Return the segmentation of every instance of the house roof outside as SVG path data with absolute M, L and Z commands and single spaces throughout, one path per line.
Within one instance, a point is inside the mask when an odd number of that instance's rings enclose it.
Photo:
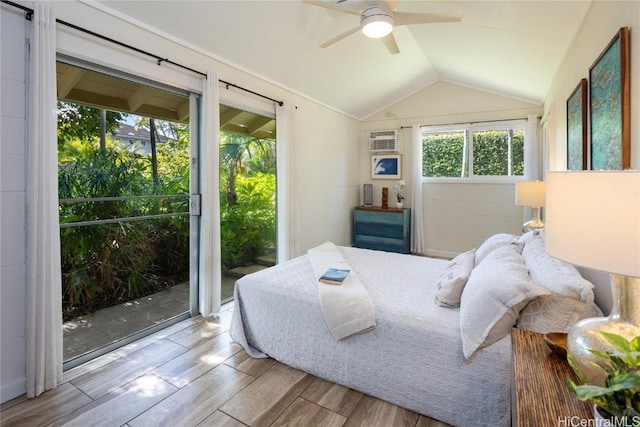
M 87 105 L 141 116 L 187 124 L 189 120 L 189 98 L 183 95 L 166 91 L 139 83 L 62 62 L 57 60 L 56 64 L 57 74 L 57 92 L 59 100 Z M 220 105 L 220 127 L 222 131 L 261 138 L 276 139 L 276 123 L 274 118 L 265 116 L 226 105 Z

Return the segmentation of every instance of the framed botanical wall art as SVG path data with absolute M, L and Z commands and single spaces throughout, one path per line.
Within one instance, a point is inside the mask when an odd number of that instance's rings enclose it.
M 587 79 L 582 79 L 567 100 L 566 106 L 567 122 L 567 170 L 586 170 L 588 166 L 587 157 L 587 106 L 588 96 Z
M 371 169 L 372 179 L 402 179 L 402 171 L 401 156 L 399 155 L 380 154 L 380 155 L 371 155 Z
M 629 32 L 628 27 L 622 27 L 589 70 L 590 122 L 591 170 L 618 170 L 630 168 L 630 65 Z

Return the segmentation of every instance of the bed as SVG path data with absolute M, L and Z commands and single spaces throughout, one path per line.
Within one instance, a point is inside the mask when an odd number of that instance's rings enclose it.
M 485 270 L 496 270 L 489 262 L 496 248 L 520 241 L 522 237 L 504 235 L 490 243 L 491 237 L 478 249 L 459 256 L 452 261 L 347 247 L 336 248 L 365 288 L 375 309 L 375 328 L 337 341 L 328 330 L 318 299 L 318 285 L 308 254 L 239 279 L 234 290 L 235 306 L 230 331 L 232 337 L 253 357 L 271 357 L 292 367 L 456 426 L 506 426 L 511 424 L 511 340 L 509 332 L 526 306 L 544 296 L 580 300 L 580 314 L 572 313 L 566 325 L 544 325 L 557 330 L 567 328 L 580 317 L 588 317 L 594 298 L 586 291 L 579 297 L 546 290 L 537 285 L 524 301 L 507 308 L 499 317 L 508 319 L 503 336 L 482 329 L 484 343 L 465 355 L 469 342 L 461 315 L 478 304 L 464 301 L 465 295 L 460 295 L 461 307 L 450 301 L 437 303 L 437 296 L 443 292 L 443 278 L 463 274 L 465 284 L 472 281 L 471 276 L 480 272 L 480 265 L 486 266 Z M 507 245 L 520 257 L 524 243 Z M 534 313 L 526 319 L 530 326 L 540 324 Z M 483 254 L 487 262 L 475 264 L 479 254 Z M 518 311 L 514 320 L 508 314 Z

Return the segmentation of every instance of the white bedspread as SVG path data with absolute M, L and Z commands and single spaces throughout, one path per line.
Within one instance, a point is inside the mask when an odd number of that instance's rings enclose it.
M 342 255 L 334 244 L 329 241 L 307 251 L 317 283 L 320 305 L 328 328 L 335 340 L 340 340 L 355 334 L 368 331 L 375 327 L 375 310 L 366 290 L 360 281 L 357 274 L 344 259 Z M 351 270 L 349 274 L 342 284 L 338 286 L 317 281 L 329 268 L 334 268 Z
M 376 328 L 368 333 L 356 335 L 336 342 L 327 329 L 318 300 L 317 285 L 308 254 L 243 278 L 236 283 L 234 310 L 230 333 L 253 357 L 270 356 L 288 365 L 456 426 L 510 426 L 511 337 L 507 336 L 496 343 L 478 351 L 470 363 L 463 358 L 459 324 L 459 309 L 439 307 L 435 302 L 435 283 L 448 262 L 422 257 L 338 246 L 345 260 L 356 273 L 367 290 L 376 310 Z

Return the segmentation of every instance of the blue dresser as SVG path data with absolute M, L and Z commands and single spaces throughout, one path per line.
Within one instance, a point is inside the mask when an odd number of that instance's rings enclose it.
M 379 207 L 356 207 L 354 211 L 353 226 L 353 243 L 355 247 L 402 253 L 411 253 L 410 241 L 411 231 L 411 211 L 409 208 L 397 209 L 393 208 L 383 209 Z

